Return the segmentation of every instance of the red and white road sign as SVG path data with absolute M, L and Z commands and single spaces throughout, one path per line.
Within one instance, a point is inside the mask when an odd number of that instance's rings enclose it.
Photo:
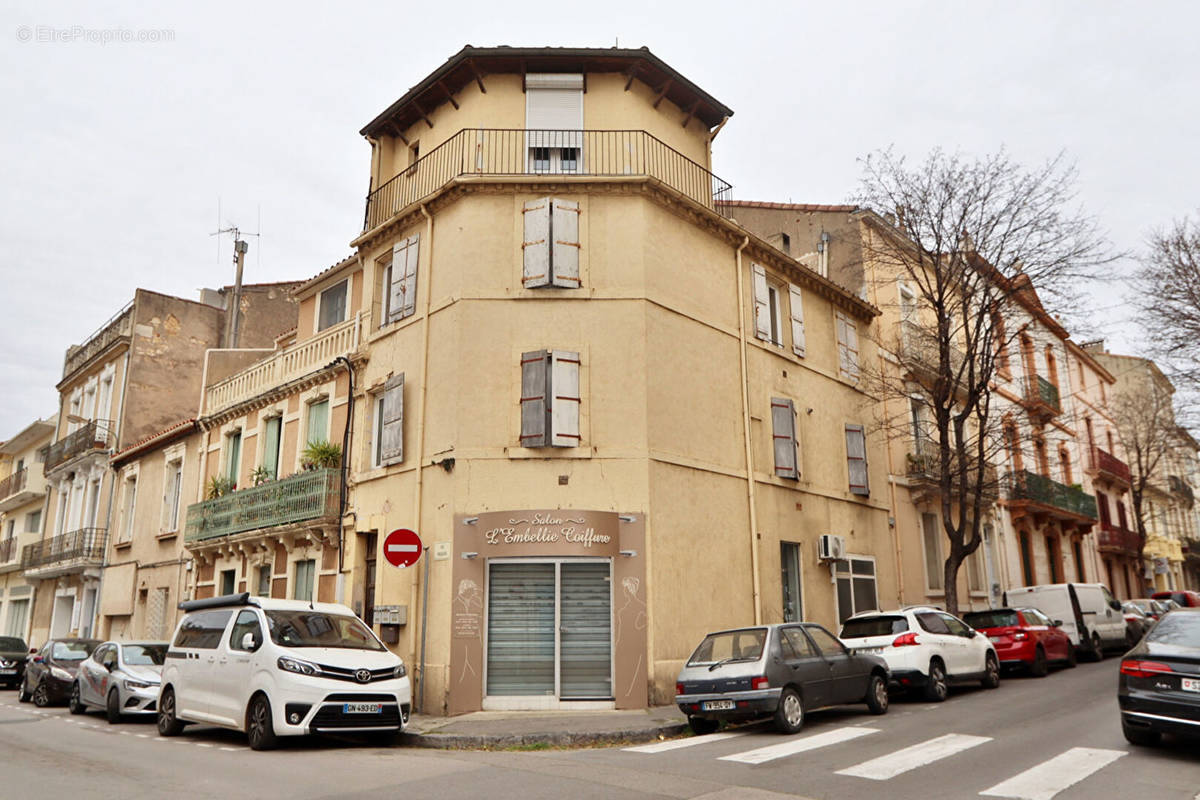
M 386 560 L 394 566 L 403 568 L 415 564 L 421 555 L 422 549 L 421 540 L 416 532 L 408 529 L 398 529 L 389 533 L 384 542 L 384 555 Z

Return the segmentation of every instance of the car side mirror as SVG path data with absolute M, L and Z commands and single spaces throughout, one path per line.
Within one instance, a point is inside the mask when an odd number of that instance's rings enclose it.
M 974 638 L 978 635 L 976 630 L 972 629 L 968 629 L 967 636 L 967 638 Z
M 241 643 L 241 650 L 253 651 L 257 650 L 260 644 L 256 636 L 253 632 L 246 632 L 242 638 Z
M 30 648 L 29 652 L 32 656 L 32 654 L 36 654 L 38 652 L 37 648 Z
M 42 656 L 38 655 L 37 655 L 32 658 L 33 663 L 37 663 L 39 664 L 44 663 L 44 660 Z
M 1110 607 L 1115 610 L 1121 610 L 1121 605 L 1119 601 L 1113 601 L 1110 603 Z
M 111 673 L 116 667 L 115 662 L 109 662 L 104 664 L 105 669 Z
M 1063 623 L 1064 622 L 1060 619 L 1057 619 L 1053 620 L 1053 627 L 1062 627 Z

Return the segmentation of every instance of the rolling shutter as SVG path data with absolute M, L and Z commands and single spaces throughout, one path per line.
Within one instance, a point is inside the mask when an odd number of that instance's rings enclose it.
M 771 331 L 769 301 L 765 269 L 760 265 L 752 263 L 752 284 L 754 308 L 754 314 L 755 334 L 757 338 L 770 341 Z
M 525 77 L 527 111 L 526 115 L 527 147 L 580 147 L 582 143 L 583 115 L 583 76 L 579 74 L 544 74 L 528 73 Z
M 771 407 L 773 434 L 773 445 L 776 476 L 783 478 L 799 479 L 794 403 L 789 399 L 772 398 Z
M 547 422 L 548 410 L 547 394 L 548 370 L 550 355 L 547 350 L 523 352 L 521 359 L 521 395 L 520 399 L 521 419 L 520 445 L 524 447 L 543 447 L 547 445 L 548 426 Z
M 845 430 L 849 480 L 849 489 L 851 493 L 865 496 L 869 495 L 868 473 L 865 446 L 864 426 L 847 424 Z
M 789 300 L 792 334 L 792 346 L 795 354 L 802 357 L 806 355 L 806 347 L 801 292 L 795 285 L 789 284 Z
M 579 227 L 580 203 L 555 199 L 551 199 L 552 214 L 550 232 L 552 241 L 551 256 L 551 284 L 556 287 L 571 288 L 579 288 L 581 282 L 579 266 L 580 248 Z
M 551 352 L 549 392 L 550 400 L 550 445 L 558 447 L 577 447 L 580 443 L 580 362 L 579 353 L 555 350 Z
M 551 198 L 547 197 L 524 203 L 523 212 L 524 221 L 523 252 L 523 270 L 522 283 L 525 288 L 534 288 L 550 285 L 550 239 Z
M 555 660 L 556 572 L 554 563 L 493 563 L 489 569 L 488 594 L 486 693 L 491 696 L 538 696 L 553 695 L 555 691 Z
M 404 374 L 400 373 L 387 381 L 384 388 L 382 408 L 382 417 L 380 459 L 382 465 L 400 463 L 403 459 L 403 408 Z

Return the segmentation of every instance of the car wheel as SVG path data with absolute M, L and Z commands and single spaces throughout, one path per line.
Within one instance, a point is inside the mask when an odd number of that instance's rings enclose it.
M 924 693 L 927 700 L 934 702 L 942 702 L 947 698 L 948 690 L 945 668 L 939 660 L 933 660 L 930 665 L 928 679 Z
M 106 704 L 106 713 L 107 719 L 110 724 L 115 724 L 122 721 L 122 713 L 120 703 L 120 696 L 118 691 L 115 687 L 108 693 Z
M 168 688 L 163 691 L 160 701 L 157 722 L 157 728 L 160 735 L 166 737 L 176 736 L 181 733 L 184 727 L 184 723 L 180 722 L 176 716 L 176 699 L 173 689 Z
M 258 694 L 253 697 L 248 708 L 246 729 L 251 749 L 256 750 L 266 750 L 274 748 L 277 742 L 277 738 L 274 731 L 272 713 L 269 701 L 264 695 Z
M 1105 656 L 1101 640 L 1098 633 L 1093 633 L 1091 638 L 1092 656 L 1097 663 L 1103 660 Z
M 72 689 L 68 704 L 70 713 L 74 715 L 81 715 L 85 713 L 87 709 L 86 705 L 82 702 L 80 684 L 77 682 L 72 685 Z
M 30 703 L 31 695 L 27 688 L 27 684 L 24 678 L 22 681 L 18 689 L 18 701 L 21 703 Z
M 42 680 L 34 691 L 32 697 L 34 704 L 39 707 L 46 707 L 50 705 L 50 698 L 48 689 L 45 680 Z
M 1139 728 L 1131 727 L 1123 719 L 1122 724 L 1122 732 L 1126 740 L 1131 744 L 1139 746 L 1153 746 L 1159 743 L 1162 735 L 1158 732 Z
M 1067 657 L 1065 663 L 1067 668 L 1075 668 L 1077 665 L 1077 650 L 1073 643 L 1068 642 L 1067 651 Z
M 804 720 L 804 712 L 803 705 L 800 695 L 792 687 L 787 687 L 782 691 L 777 709 L 774 716 L 774 723 L 778 731 L 787 734 L 794 734 L 802 728 Z
M 697 735 L 703 735 L 710 734 L 716 731 L 720 725 L 720 721 L 697 716 L 689 716 L 687 721 L 692 732 Z
M 1035 677 L 1045 677 L 1048 671 L 1047 658 L 1044 650 L 1041 646 L 1037 646 L 1034 659 L 1030 667 L 1030 674 Z
M 983 678 L 981 680 L 981 686 L 985 689 L 996 689 L 1000 684 L 1000 667 L 995 653 L 989 652 L 985 659 L 985 669 Z
M 873 674 L 870 679 L 866 697 L 866 703 L 871 713 L 878 715 L 884 714 L 888 711 L 889 699 L 887 682 L 880 674 Z

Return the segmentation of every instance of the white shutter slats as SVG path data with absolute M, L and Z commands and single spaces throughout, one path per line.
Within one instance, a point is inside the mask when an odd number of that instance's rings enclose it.
M 837 339 L 839 354 L 839 369 L 841 376 L 857 382 L 859 375 L 857 325 L 840 311 L 835 314 Z
M 578 202 L 551 199 L 552 212 L 550 232 L 552 240 L 551 260 L 552 270 L 552 286 L 578 289 L 581 283 L 579 262 L 581 246 L 579 234 L 580 207 Z
M 382 441 L 380 451 L 381 464 L 388 465 L 403 461 L 403 406 L 404 374 L 402 373 L 389 379 L 385 384 L 382 407 Z
M 537 200 L 525 202 L 523 209 L 523 271 L 522 282 L 525 288 L 534 288 L 550 285 L 550 239 L 551 198 L 546 197 Z
M 755 334 L 757 338 L 770 341 L 771 331 L 768 290 L 765 269 L 760 265 L 752 263 L 752 285 L 754 309 Z
M 524 352 L 521 358 L 521 395 L 520 400 L 521 422 L 520 444 L 524 447 L 544 447 L 547 443 L 547 416 L 548 406 L 546 393 L 548 380 L 549 352 L 544 350 Z
M 551 399 L 550 408 L 550 445 L 558 447 L 577 447 L 580 443 L 580 358 L 577 352 L 555 350 L 551 352 L 551 360 L 549 390 Z
M 800 289 L 794 285 L 789 284 L 789 301 L 792 331 L 792 347 L 795 354 L 802 357 L 806 356 L 806 349 L 803 314 L 802 299 Z
M 771 398 L 771 409 L 773 436 L 773 446 L 775 465 L 775 474 L 780 478 L 799 479 L 795 417 L 793 400 L 781 398 Z
M 865 496 L 869 494 L 868 470 L 867 466 L 864 428 L 860 425 L 846 424 L 845 431 L 849 481 L 849 489 L 851 493 Z

